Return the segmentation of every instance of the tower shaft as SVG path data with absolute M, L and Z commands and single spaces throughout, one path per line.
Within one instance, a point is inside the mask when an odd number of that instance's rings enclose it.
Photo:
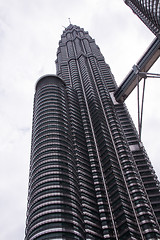
M 32 146 L 27 221 L 26 234 L 26 240 L 43 239 L 97 239 L 101 240 L 108 239 L 157 239 L 160 235 L 159 229 L 160 213 L 160 201 L 159 184 L 150 162 L 144 149 L 139 141 L 137 133 L 125 105 L 120 103 L 115 105 L 112 101 L 111 95 L 117 88 L 114 78 L 109 67 L 94 40 L 81 28 L 70 24 L 63 33 L 59 45 L 56 63 L 58 77 L 52 76 L 47 76 L 40 79 L 37 84 L 35 96 L 33 124 Z

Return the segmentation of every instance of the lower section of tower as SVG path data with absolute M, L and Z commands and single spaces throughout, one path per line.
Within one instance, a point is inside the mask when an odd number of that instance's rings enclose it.
M 155 175 L 144 149 L 140 145 L 134 128 L 125 106 L 121 104 L 114 106 L 109 95 L 101 85 L 98 79 L 91 85 L 89 79 L 83 84 L 76 74 L 74 63 L 73 66 L 74 87 L 68 86 L 59 77 L 52 75 L 48 75 L 41 78 L 37 83 L 34 104 L 31 157 L 28 200 L 28 203 L 25 240 L 44 240 L 59 239 L 69 240 L 73 239 L 80 240 L 91 240 L 89 239 L 102 240 L 106 239 L 115 240 L 130 240 L 159 239 L 159 216 L 160 218 L 159 187 Z M 103 96 L 100 100 L 98 94 Z

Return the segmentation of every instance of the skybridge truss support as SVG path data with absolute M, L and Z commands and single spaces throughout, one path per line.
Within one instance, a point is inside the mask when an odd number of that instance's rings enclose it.
M 137 64 L 133 66 L 133 67 L 126 77 L 115 92 L 114 95 L 116 101 L 119 102 L 124 102 L 125 100 L 126 99 L 141 80 L 142 78 L 151 77 L 157 77 L 157 74 L 152 74 L 147 73 L 148 71 L 160 56 L 160 40 L 157 38 L 156 37 L 147 50 L 140 59 Z

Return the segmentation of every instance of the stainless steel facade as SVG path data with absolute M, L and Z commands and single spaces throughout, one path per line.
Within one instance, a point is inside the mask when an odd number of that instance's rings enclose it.
M 123 0 L 144 23 L 156 36 L 160 38 L 160 1 L 158 0 Z
M 125 240 L 160 239 L 159 225 L 160 219 L 160 190 L 159 183 L 145 151 L 139 140 L 137 133 L 125 105 L 121 103 L 113 103 L 111 96 L 117 87 L 111 71 L 94 40 L 80 27 L 70 24 L 63 32 L 59 45 L 56 62 L 57 70 L 57 76 L 52 75 L 44 76 L 37 82 L 35 96 L 33 119 L 32 145 L 27 215 L 26 232 L 25 240 L 57 239 L 98 240 L 110 239 Z

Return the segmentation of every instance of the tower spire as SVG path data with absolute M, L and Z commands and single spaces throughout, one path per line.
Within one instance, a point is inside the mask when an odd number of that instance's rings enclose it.
M 70 24 L 71 24 L 71 21 L 69 17 L 68 19 Z

